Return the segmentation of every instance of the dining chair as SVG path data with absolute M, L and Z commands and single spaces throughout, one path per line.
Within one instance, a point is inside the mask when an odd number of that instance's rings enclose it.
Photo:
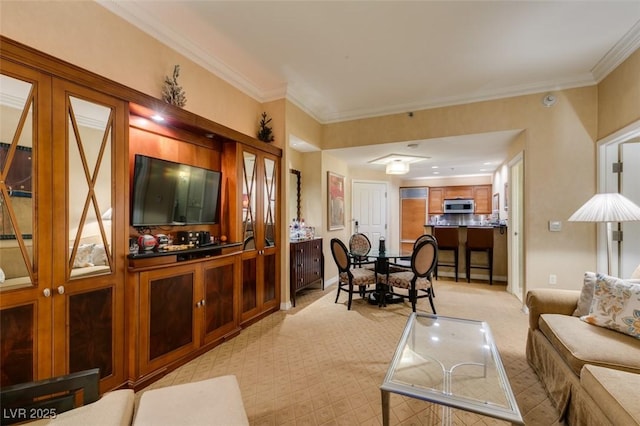
M 365 234 L 359 233 L 354 233 L 349 240 L 349 251 L 351 255 L 354 260 L 354 264 L 360 267 L 364 264 L 369 263 L 373 263 L 367 261 L 367 255 L 371 249 L 371 242 Z
M 428 297 L 433 313 L 436 314 L 436 311 L 433 300 L 432 282 L 431 278 L 437 263 L 438 255 L 438 245 L 434 238 L 432 239 L 426 239 L 418 243 L 411 256 L 411 271 L 405 270 L 398 272 L 390 273 L 386 279 L 388 286 L 393 289 L 400 288 L 408 290 L 408 299 L 412 302 L 412 310 L 416 313 L 416 307 L 417 299 L 421 298 Z M 403 297 L 407 296 L 393 292 L 395 294 Z M 419 296 L 420 292 L 425 293 Z
M 390 265 L 396 267 L 404 268 L 411 271 L 411 258 L 402 258 L 395 262 Z M 414 243 L 413 248 L 414 251 L 420 243 L 427 240 L 431 240 L 437 242 L 434 236 L 430 234 L 424 234 L 419 236 Z M 431 293 L 434 298 L 436 297 L 435 292 L 433 286 L 433 271 L 428 278 L 430 285 Z
M 338 268 L 339 276 L 337 295 L 334 303 L 337 303 L 342 289 L 348 293 L 348 310 L 351 310 L 352 298 L 355 286 L 358 286 L 358 292 L 363 299 L 373 290 L 367 290 L 368 285 L 376 285 L 377 277 L 375 270 L 358 267 L 352 267 L 351 257 L 344 243 L 339 238 L 333 238 L 330 242 L 331 253 Z
M 447 226 L 442 227 L 437 225 L 434 229 L 434 236 L 438 243 L 438 247 L 439 251 L 451 251 L 453 255 L 452 261 L 448 261 L 440 259 L 436 265 L 435 270 L 435 276 L 437 280 L 439 267 L 445 266 L 454 268 L 455 281 L 458 282 L 459 252 L 459 227 Z

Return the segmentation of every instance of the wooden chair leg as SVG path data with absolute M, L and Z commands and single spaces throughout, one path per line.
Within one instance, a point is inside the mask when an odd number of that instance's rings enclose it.
M 429 300 L 432 310 L 433 314 L 435 315 L 437 314 L 436 311 L 433 300 L 433 296 L 432 291 L 431 292 L 429 288 Z

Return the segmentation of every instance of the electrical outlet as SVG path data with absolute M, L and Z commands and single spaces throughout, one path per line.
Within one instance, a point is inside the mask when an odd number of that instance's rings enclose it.
M 554 274 L 550 274 L 549 277 L 549 285 L 556 285 L 557 283 L 557 276 Z

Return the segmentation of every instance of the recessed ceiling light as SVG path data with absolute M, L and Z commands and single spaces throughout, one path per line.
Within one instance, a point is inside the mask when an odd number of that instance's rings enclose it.
M 441 173 L 437 171 L 436 171 L 432 173 L 435 175 L 437 175 Z
M 440 166 L 435 166 L 435 165 L 430 168 L 434 169 L 438 169 L 439 167 Z
M 164 121 L 164 117 L 158 114 L 154 114 L 151 118 L 153 120 L 157 122 L 161 122 Z
M 482 164 L 484 165 L 491 165 L 491 162 L 486 162 L 484 163 Z

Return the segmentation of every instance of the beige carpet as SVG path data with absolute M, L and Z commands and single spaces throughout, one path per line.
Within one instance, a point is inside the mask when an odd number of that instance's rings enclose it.
M 385 308 L 370 305 L 359 299 L 354 299 L 351 312 L 346 309 L 346 294 L 342 293 L 338 303 L 334 304 L 336 288 L 332 286 L 326 290 L 312 289 L 299 293 L 295 309 L 278 312 L 247 328 L 237 337 L 218 346 L 152 384 L 148 389 L 195 381 L 228 374 L 237 375 L 247 413 L 251 425 L 382 425 L 380 387 L 411 308 L 409 303 L 391 305 Z M 527 425 L 554 425 L 555 414 L 542 386 L 525 359 L 527 319 L 518 300 L 507 293 L 502 285 L 439 281 L 435 283 L 436 294 L 435 303 L 438 314 L 487 321 L 490 325 L 521 412 Z M 441 406 L 396 395 L 391 396 L 391 425 L 440 425 Z M 488 425 L 508 423 L 454 409 L 453 423 L 457 425 Z M 430 312 L 428 299 L 420 299 L 417 311 Z

